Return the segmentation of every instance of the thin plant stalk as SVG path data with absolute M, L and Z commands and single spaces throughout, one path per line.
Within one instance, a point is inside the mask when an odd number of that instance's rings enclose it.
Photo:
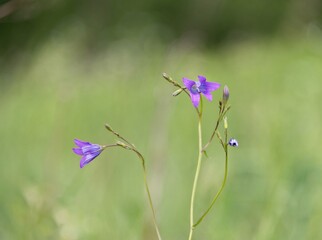
M 135 148 L 135 146 L 123 137 L 117 132 L 113 129 L 112 129 L 110 125 L 106 123 L 105 126 L 105 128 L 119 138 L 124 141 L 129 145 L 132 147 L 130 148 Z
M 159 240 L 161 240 L 161 236 L 157 225 L 156 216 L 152 200 L 148 184 L 147 179 L 147 174 L 146 170 L 144 157 L 142 155 L 137 149 L 133 148 L 131 148 L 132 152 L 133 150 L 141 160 L 142 164 L 144 179 L 144 183 L 145 187 L 148 197 L 150 207 L 152 211 L 154 226 Z
M 201 167 L 202 153 L 202 129 L 201 125 L 202 115 L 202 107 L 203 109 L 202 100 L 202 96 L 200 99 L 200 109 L 198 117 L 198 130 L 199 150 L 197 163 L 197 166 L 194 180 L 193 185 L 191 198 L 190 213 L 190 225 L 189 240 L 193 239 L 192 238 L 194 227 L 194 202 L 197 185 L 200 171 Z
M 202 151 L 205 152 L 205 151 L 208 147 L 212 141 L 214 137 L 215 136 L 218 129 L 220 123 L 227 112 L 229 111 L 230 107 L 231 106 L 226 107 L 225 105 L 221 105 L 220 107 L 218 119 L 217 119 L 215 127 L 211 136 L 209 140 L 205 145 L 206 146 L 204 146 Z
M 118 141 L 116 144 L 116 145 L 132 151 L 136 153 L 136 154 L 139 158 L 140 159 L 142 164 L 144 181 L 145 189 L 147 193 L 149 205 L 152 212 L 153 223 L 158 237 L 158 240 L 162 240 L 159 229 L 157 225 L 155 210 L 153 204 L 152 199 L 149 188 L 147 180 L 147 173 L 145 165 L 145 160 L 142 154 L 137 150 L 133 144 L 132 144 L 118 133 L 113 130 L 107 123 L 105 126 L 107 130 L 111 132 L 119 138 L 126 142 L 127 144 Z
M 116 147 L 120 145 L 117 144 L 112 144 L 108 145 L 103 145 L 102 148 L 104 149 L 112 147 Z
M 194 227 L 198 226 L 206 216 L 212 208 L 215 203 L 221 194 L 226 184 L 226 182 L 228 174 L 228 152 L 227 143 L 226 144 L 225 142 L 224 151 L 225 149 L 225 163 L 224 178 L 222 184 L 220 188 L 213 199 L 210 205 L 207 209 L 202 215 L 199 219 L 193 226 Z M 226 143 L 227 141 L 227 130 L 225 131 L 226 133 L 225 135 Z

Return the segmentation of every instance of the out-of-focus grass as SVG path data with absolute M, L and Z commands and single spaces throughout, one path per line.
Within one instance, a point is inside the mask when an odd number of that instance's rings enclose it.
M 108 122 L 132 141 L 146 155 L 149 180 L 156 205 L 158 221 L 164 239 L 186 239 L 188 234 L 190 196 L 197 155 L 197 133 L 195 112 L 189 100 L 184 96 L 174 98 L 170 95 L 175 89 L 162 79 L 161 72 L 166 71 L 178 80 L 182 77 L 196 78 L 198 74 L 203 74 L 211 81 L 217 81 L 230 86 L 232 110 L 228 115 L 230 131 L 240 142 L 239 149 L 231 149 L 231 154 L 228 184 L 214 209 L 195 232 L 195 239 L 252 239 L 256 240 L 275 239 L 322 239 L 320 224 L 322 220 L 321 161 L 322 151 L 320 145 L 322 111 L 321 107 L 322 85 L 322 46 L 320 37 L 248 42 L 235 45 L 216 51 L 202 51 L 177 44 L 167 48 L 154 42 L 147 41 L 136 45 L 129 41 L 120 42 L 108 48 L 95 58 L 80 54 L 74 41 L 66 39 L 55 39 L 36 52 L 28 61 L 15 67 L 14 71 L 0 73 L 0 78 L 6 83 L 1 86 L 0 107 L 1 162 L 0 175 L 0 239 L 156 239 L 144 190 L 140 163 L 132 153 L 112 148 L 83 169 L 79 170 L 79 158 L 72 153 L 73 139 L 78 138 L 101 144 L 112 143 L 116 139 L 104 129 L 104 123 Z M 223 154 L 219 148 L 211 147 L 208 153 L 210 157 L 204 160 L 197 195 L 196 217 L 202 211 L 220 185 L 223 172 Z M 217 111 L 217 101 L 221 96 L 221 92 L 216 92 L 213 103 L 207 102 L 203 129 L 205 140 L 209 137 Z

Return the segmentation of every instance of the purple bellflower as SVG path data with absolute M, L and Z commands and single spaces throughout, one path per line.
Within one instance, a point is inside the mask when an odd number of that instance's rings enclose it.
M 89 142 L 85 142 L 77 139 L 74 139 L 74 141 L 78 148 L 74 148 L 72 149 L 74 153 L 75 153 L 82 156 L 81 160 L 80 161 L 80 168 L 82 168 L 96 158 L 104 149 L 101 145 L 95 144 L 93 144 Z
M 200 100 L 200 93 L 201 93 L 210 101 L 212 101 L 212 96 L 211 92 L 217 90 L 220 86 L 220 84 L 215 82 L 207 82 L 205 77 L 203 76 L 198 76 L 199 80 L 195 82 L 195 81 L 185 78 L 183 78 L 183 82 L 185 86 L 189 91 L 190 92 L 191 100 L 194 106 L 194 107 L 198 107 Z

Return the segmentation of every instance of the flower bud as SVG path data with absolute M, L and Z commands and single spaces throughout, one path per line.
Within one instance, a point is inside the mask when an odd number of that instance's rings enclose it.
M 227 102 L 229 98 L 229 90 L 227 85 L 224 86 L 223 95 L 223 104 L 225 105 Z
M 173 95 L 174 97 L 179 95 L 184 89 L 181 88 L 172 93 L 172 97 Z
M 232 138 L 231 138 L 228 143 L 230 146 L 234 147 L 238 147 L 238 141 L 236 139 Z
M 166 73 L 164 73 L 162 74 L 165 79 L 170 82 L 172 82 L 173 81 L 171 77 Z
M 110 125 L 106 123 L 105 126 L 105 128 L 109 131 L 113 132 L 113 131 Z
M 117 145 L 122 147 L 126 149 L 130 149 L 128 150 L 132 149 L 127 145 L 124 143 L 120 141 L 117 141 L 116 143 Z
M 223 121 L 224 119 L 224 128 L 227 129 L 228 127 L 227 117 L 224 117 Z

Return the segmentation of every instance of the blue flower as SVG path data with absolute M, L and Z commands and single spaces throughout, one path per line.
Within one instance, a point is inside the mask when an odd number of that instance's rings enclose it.
M 80 168 L 82 168 L 96 158 L 104 149 L 102 146 L 97 144 L 93 144 L 89 142 L 85 142 L 77 139 L 74 139 L 74 141 L 78 148 L 74 148 L 72 149 L 74 152 L 75 153 L 82 156 L 81 160 L 80 161 Z
M 201 92 L 209 101 L 212 101 L 212 97 L 211 92 L 217 90 L 220 86 L 220 84 L 215 82 L 207 82 L 205 77 L 203 76 L 198 76 L 199 80 L 200 81 L 195 81 L 185 78 L 183 78 L 183 82 L 185 86 L 189 91 L 190 92 L 191 100 L 194 106 L 194 107 L 198 107 L 200 100 L 200 96 Z

